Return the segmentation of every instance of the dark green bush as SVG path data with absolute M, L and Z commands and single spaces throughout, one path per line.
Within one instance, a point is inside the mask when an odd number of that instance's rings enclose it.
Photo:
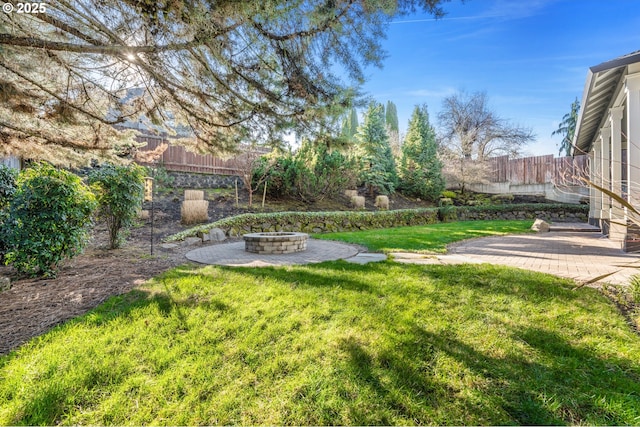
M 308 142 L 302 144 L 295 157 L 296 165 L 294 180 L 294 187 L 297 192 L 297 197 L 304 201 L 310 202 L 323 199 L 327 197 L 335 197 L 343 192 L 347 188 L 355 186 L 356 182 L 355 163 L 336 150 L 329 150 L 326 145 L 322 144 L 313 145 Z
M 16 190 L 16 181 L 18 174 L 17 170 L 4 165 L 0 165 L 0 209 L 6 208 L 13 197 Z
M 438 218 L 440 222 L 449 222 L 456 221 L 458 217 L 457 216 L 457 212 L 456 208 L 451 204 L 442 204 L 438 209 Z
M 271 197 L 276 198 L 289 197 L 307 202 L 311 202 L 339 195 L 347 188 L 355 186 L 356 180 L 355 163 L 337 150 L 329 150 L 326 145 L 320 143 L 315 145 L 305 140 L 294 156 L 288 153 L 282 154 L 274 158 L 262 157 L 253 171 L 253 181 L 261 194 L 265 187 L 257 187 L 258 181 L 264 181 L 267 186 L 267 194 Z
M 123 243 L 124 237 L 121 232 L 122 228 L 131 226 L 141 205 L 144 194 L 144 179 L 146 172 L 144 168 L 134 164 L 127 166 L 122 166 L 106 164 L 91 171 L 89 175 L 89 183 L 96 195 L 99 206 L 98 213 L 99 217 L 105 220 L 109 231 L 109 240 L 111 249 L 117 248 Z
M 5 224 L 8 220 L 9 216 L 8 208 L 16 189 L 17 170 L 8 167 L 4 165 L 0 165 L 0 259 L 1 261 L 8 248 L 7 243 L 7 238 L 5 230 Z
M 174 177 L 170 175 L 164 166 L 165 165 L 161 164 L 154 168 L 153 169 L 154 184 L 158 187 L 171 187 L 175 179 Z
M 278 199 L 286 196 L 290 196 L 294 193 L 293 184 L 295 173 L 295 162 L 291 154 L 286 153 L 277 157 L 271 161 L 267 158 L 263 157 L 258 161 L 256 166 L 252 172 L 254 185 L 257 189 L 258 194 L 264 191 L 264 187 L 256 185 L 261 180 L 267 182 L 267 196 Z M 262 179 L 264 176 L 266 179 Z
M 97 205 L 94 195 L 78 176 L 66 171 L 59 170 L 48 164 L 43 163 L 22 171 L 17 180 L 17 188 L 10 205 L 9 216 L 5 229 L 8 249 L 5 256 L 5 262 L 14 266 L 19 272 L 31 275 L 55 276 L 58 265 L 62 260 L 72 257 L 81 252 L 89 240 L 89 230 L 92 214 Z

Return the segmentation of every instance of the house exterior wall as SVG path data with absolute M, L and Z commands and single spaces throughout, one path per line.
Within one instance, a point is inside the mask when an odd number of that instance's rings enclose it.
M 623 196 L 632 205 L 640 208 L 640 64 L 633 64 L 639 66 L 629 67 L 628 72 L 613 99 L 612 103 L 602 120 L 598 134 L 593 142 L 590 154 L 593 164 L 591 181 L 614 194 Z M 591 189 L 589 223 L 600 225 L 605 233 L 625 251 L 640 245 L 640 237 L 630 224 L 630 212 L 620 203 L 603 192 Z
M 16 169 L 20 170 L 21 168 L 21 159 L 17 157 L 13 156 L 8 156 L 10 157 L 0 158 L 0 164 L 6 166 Z

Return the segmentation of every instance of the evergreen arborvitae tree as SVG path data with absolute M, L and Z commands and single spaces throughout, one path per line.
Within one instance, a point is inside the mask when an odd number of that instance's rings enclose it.
M 435 132 L 430 124 L 426 105 L 415 107 L 409 123 L 409 127 L 403 144 L 400 170 L 401 178 L 401 188 L 405 194 L 429 200 L 436 200 L 444 189 L 445 183 L 442 174 L 442 164 L 437 155 L 437 146 Z
M 342 130 L 342 136 L 348 140 L 349 142 L 353 141 L 358 130 L 359 125 L 358 120 L 357 110 L 353 107 L 352 107 L 345 117 L 343 121 Z
M 358 143 L 362 168 L 361 178 L 364 183 L 369 189 L 370 194 L 373 194 L 374 189 L 381 193 L 386 194 L 393 193 L 397 187 L 398 179 L 394 160 L 385 127 L 385 121 L 382 113 L 383 107 L 381 104 L 371 103 L 364 117 L 364 122 L 359 128 L 356 137 Z
M 385 119 L 386 127 L 392 152 L 395 157 L 398 158 L 400 157 L 400 143 L 399 124 L 396 105 L 392 101 L 388 101 L 386 106 L 385 113 Z
M 398 132 L 399 130 L 399 125 L 396 105 L 392 101 L 388 101 L 385 114 L 386 124 L 390 130 Z

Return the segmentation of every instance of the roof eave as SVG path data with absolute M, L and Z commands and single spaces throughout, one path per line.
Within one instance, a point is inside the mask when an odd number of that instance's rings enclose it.
M 572 156 L 583 154 L 589 151 L 591 147 L 580 147 L 578 144 L 580 134 L 581 126 L 585 110 L 584 106 L 586 105 L 589 96 L 591 92 L 591 88 L 593 84 L 593 78 L 594 76 L 593 67 L 587 71 L 587 76 L 584 89 L 583 90 L 583 96 L 581 100 L 579 114 L 577 120 L 576 127 L 572 143 Z
M 627 55 L 605 62 L 589 68 L 580 106 L 580 110 L 572 143 L 572 155 L 577 155 L 587 153 L 591 150 L 592 143 L 596 136 L 595 134 L 591 134 L 591 129 L 583 130 L 583 123 L 584 117 L 588 110 L 591 115 L 592 103 L 588 103 L 595 89 L 595 84 L 602 85 L 602 82 L 597 81 L 598 75 L 605 73 L 611 70 L 620 69 L 621 71 L 611 79 L 611 88 L 617 87 L 620 83 L 625 73 L 624 69 L 632 64 L 640 62 L 640 50 Z M 603 121 L 604 116 L 601 116 L 599 122 Z M 602 97 L 602 94 L 596 94 L 597 97 Z M 609 104 L 614 100 L 610 98 Z M 598 108 L 596 103 L 595 110 Z

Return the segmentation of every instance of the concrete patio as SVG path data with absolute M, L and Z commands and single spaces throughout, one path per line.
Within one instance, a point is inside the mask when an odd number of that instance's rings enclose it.
M 545 233 L 487 237 L 468 240 L 449 245 L 449 253 L 441 255 L 395 252 L 390 254 L 394 261 L 401 263 L 432 264 L 487 263 L 513 267 L 545 273 L 575 280 L 580 283 L 598 283 L 627 284 L 633 274 L 640 274 L 640 254 L 625 253 L 599 232 L 593 232 L 588 225 L 566 224 L 559 227 L 552 227 L 552 231 Z M 343 259 L 349 262 L 364 264 L 387 259 L 384 254 L 366 253 L 356 246 L 343 243 L 313 239 L 309 239 L 307 251 L 302 252 L 276 255 L 248 253 L 244 249 L 244 241 L 206 246 L 191 251 L 186 254 L 187 259 L 204 264 L 253 267 L 317 263 L 325 261 Z

